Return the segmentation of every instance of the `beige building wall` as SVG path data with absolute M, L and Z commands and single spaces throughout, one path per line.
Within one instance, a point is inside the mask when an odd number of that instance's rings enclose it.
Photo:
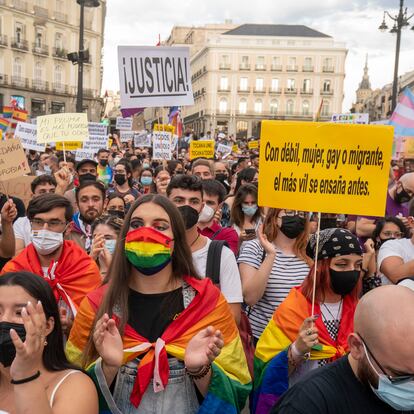
M 78 51 L 79 34 L 80 6 L 73 0 L 0 0 L 0 101 L 0 105 L 8 105 L 12 96 L 18 96 L 31 117 L 58 112 L 72 112 L 76 111 L 77 75 L 78 67 L 67 60 L 67 53 Z M 100 120 L 102 105 L 100 95 L 102 80 L 102 53 L 104 26 L 106 11 L 106 0 L 101 0 L 99 8 L 85 8 L 85 49 L 89 49 L 90 59 L 84 66 L 84 106 L 90 120 Z

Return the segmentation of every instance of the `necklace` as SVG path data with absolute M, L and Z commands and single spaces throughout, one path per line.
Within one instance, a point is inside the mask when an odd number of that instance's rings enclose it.
M 198 233 L 197 237 L 195 239 L 190 245 L 190 247 L 191 247 L 196 243 L 200 236 L 200 233 Z
M 342 309 L 343 299 L 341 299 L 336 317 L 333 315 L 327 305 L 324 302 L 322 305 L 328 312 L 333 319 L 333 322 L 338 333 L 339 330 L 340 322 L 339 314 L 340 315 Z M 327 320 L 323 314 L 323 312 L 322 311 L 322 316 L 324 320 L 325 325 L 327 325 Z

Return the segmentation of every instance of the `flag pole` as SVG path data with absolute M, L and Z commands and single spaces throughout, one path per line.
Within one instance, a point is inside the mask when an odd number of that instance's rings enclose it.
M 315 300 L 316 292 L 316 279 L 317 273 L 318 257 L 319 247 L 320 235 L 320 231 L 321 213 L 319 212 L 318 211 L 316 240 L 315 255 L 314 267 L 313 278 L 312 299 L 311 313 L 311 317 L 315 316 L 314 315 Z

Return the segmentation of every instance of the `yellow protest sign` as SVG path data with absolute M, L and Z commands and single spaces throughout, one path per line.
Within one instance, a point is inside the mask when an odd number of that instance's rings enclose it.
M 232 152 L 238 152 L 239 150 L 238 145 L 236 144 L 234 144 L 232 148 Z
M 4 141 L 0 141 L 0 181 L 5 181 L 31 173 L 23 148 L 19 139 L 9 139 Z
M 215 142 L 212 140 L 208 141 L 206 140 L 200 141 L 196 141 L 192 140 L 190 143 L 190 160 L 192 160 L 198 158 L 208 158 L 206 159 L 214 158 L 214 146 Z
M 262 206 L 319 212 L 374 216 L 384 216 L 393 138 L 393 128 L 389 126 L 275 121 L 262 121 L 259 167 L 259 204 Z
M 56 114 L 41 116 L 37 117 L 37 143 L 44 143 L 68 141 L 84 141 L 88 140 L 89 136 L 87 114 L 85 113 L 59 113 L 61 114 Z
M 249 141 L 248 144 L 248 149 L 250 150 L 259 148 L 259 141 L 257 140 L 253 140 L 255 141 Z
M 176 133 L 175 132 L 175 126 L 171 125 L 163 124 L 154 124 L 154 126 L 153 130 L 156 131 L 162 131 L 169 132 L 172 134 Z
M 79 141 L 68 141 L 66 142 L 57 142 L 56 145 L 56 150 L 61 151 L 65 150 L 66 151 L 70 151 L 82 148 L 83 143 Z

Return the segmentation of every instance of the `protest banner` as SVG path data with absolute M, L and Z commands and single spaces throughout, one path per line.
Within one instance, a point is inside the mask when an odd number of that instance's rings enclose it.
M 37 142 L 40 143 L 62 142 L 73 141 L 85 141 L 89 138 L 87 115 L 86 113 L 59 113 L 61 114 L 56 114 L 41 116 L 37 117 Z
M 189 152 L 190 156 L 190 160 L 192 160 L 196 158 L 214 158 L 214 148 L 215 142 L 211 140 L 212 141 L 196 141 L 192 140 L 190 143 L 190 148 Z
M 97 151 L 96 149 L 96 151 L 92 149 L 82 149 L 84 148 L 76 150 L 75 155 L 75 160 L 78 161 L 78 162 L 83 160 L 84 159 L 91 159 L 93 160 Z
M 82 148 L 83 143 L 79 141 L 69 141 L 65 142 L 57 142 L 56 145 L 56 150 L 61 151 L 65 150 L 66 151 L 72 151 L 77 149 Z
M 20 140 L 15 138 L 2 141 L 0 141 L 0 181 L 5 181 L 28 174 L 30 173 L 30 169 Z
M 192 89 L 189 54 L 189 47 L 118 46 L 118 66 L 119 72 L 121 105 L 122 109 L 131 108 L 194 105 L 194 101 Z
M 393 134 L 392 126 L 347 125 L 328 123 L 314 123 L 279 121 L 262 121 L 259 169 L 259 205 L 264 206 L 318 212 L 374 216 L 384 216 L 385 209 Z
M 88 122 L 88 132 L 91 137 L 91 135 L 96 136 L 107 136 L 108 132 L 108 130 L 107 125 L 101 123 L 95 122 Z
M 172 156 L 172 152 L 171 145 L 172 136 L 170 132 L 156 131 L 158 132 L 153 132 L 152 136 L 153 146 L 153 159 L 160 160 L 171 160 Z
M 171 132 L 171 134 L 174 134 L 175 132 L 175 126 L 166 124 L 154 124 L 153 131 L 162 131 Z
M 151 134 L 149 134 L 145 131 L 141 131 L 143 132 L 137 133 L 134 136 L 134 146 L 137 147 L 152 147 Z
M 120 139 L 121 143 L 126 143 L 133 140 L 134 138 L 135 132 L 133 131 L 125 131 L 121 130 L 120 133 Z
M 3 182 L 0 188 L 4 191 L 5 194 L 16 197 L 22 200 L 26 208 L 33 195 L 31 189 L 31 185 L 32 181 L 37 177 L 33 176 L 21 176 L 13 179 L 8 179 Z
M 257 140 L 252 140 L 254 141 L 249 141 L 248 144 L 248 149 L 250 150 L 254 149 L 258 149 L 259 147 L 259 141 Z
M 19 122 L 16 127 L 15 133 L 14 135 L 16 139 L 19 139 L 24 149 L 37 151 L 41 152 L 45 152 L 45 144 L 37 144 L 37 126 L 33 124 L 29 123 Z
M 235 143 L 232 147 L 232 152 L 238 152 L 239 150 L 237 143 L 236 145 Z
M 131 131 L 133 121 L 131 117 L 128 118 L 118 117 L 116 119 L 116 128 L 120 130 L 129 131 Z
M 337 123 L 354 124 L 369 124 L 369 114 L 365 113 L 350 113 L 348 114 L 333 114 L 331 118 L 331 122 Z
M 90 134 L 89 139 L 89 140 L 84 142 L 82 148 L 84 150 L 95 150 L 95 152 L 98 152 L 98 150 L 103 149 L 107 149 L 109 148 L 109 144 L 108 137 L 104 135 L 99 135 L 95 136 Z
M 218 146 L 216 152 L 217 154 L 221 154 L 222 158 L 226 158 L 227 156 L 231 154 L 233 146 L 231 145 L 218 144 Z

